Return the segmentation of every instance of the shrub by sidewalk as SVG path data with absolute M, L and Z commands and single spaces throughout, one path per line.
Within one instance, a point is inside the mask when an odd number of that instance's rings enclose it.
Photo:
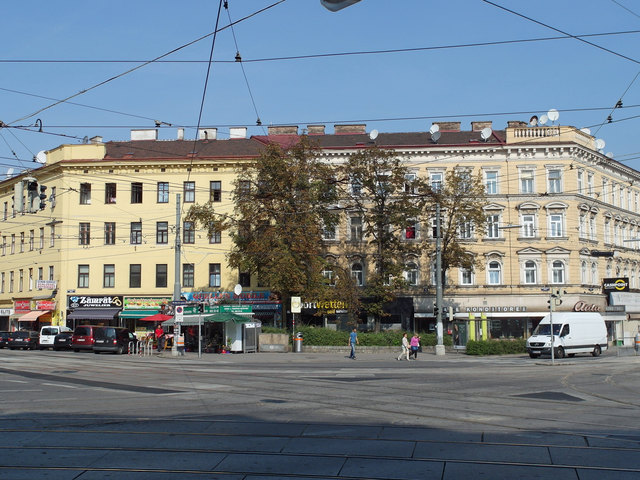
M 466 354 L 471 355 L 496 355 L 513 354 L 526 353 L 526 339 L 510 339 L 508 340 L 482 340 L 478 341 L 474 340 L 468 340 L 466 347 Z

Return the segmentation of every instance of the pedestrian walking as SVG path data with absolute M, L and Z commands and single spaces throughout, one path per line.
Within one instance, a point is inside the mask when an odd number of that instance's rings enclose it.
M 399 361 L 403 358 L 401 357 L 406 357 L 407 361 L 409 360 L 409 354 L 410 346 L 408 338 L 408 334 L 406 332 L 403 334 L 402 341 L 402 350 L 400 354 L 397 358 L 398 362 Z
M 161 325 L 158 325 L 156 329 L 155 330 L 155 334 L 157 345 L 157 349 L 159 353 L 162 350 L 163 346 L 162 344 L 164 339 L 164 331 Z
M 410 353 L 409 358 L 414 357 L 414 360 L 417 360 L 417 355 L 420 345 L 420 337 L 416 334 L 414 334 L 410 341 Z
M 355 349 L 356 344 L 359 344 L 359 342 L 357 334 L 357 329 L 353 327 L 353 331 L 350 333 L 349 338 L 349 345 L 351 349 L 350 355 L 349 358 L 356 360 Z

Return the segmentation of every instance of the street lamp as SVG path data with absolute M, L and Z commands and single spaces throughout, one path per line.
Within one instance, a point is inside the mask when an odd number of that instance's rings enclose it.
M 361 0 L 320 0 L 320 2 L 324 7 L 333 12 L 335 12 L 345 8 L 354 4 Z

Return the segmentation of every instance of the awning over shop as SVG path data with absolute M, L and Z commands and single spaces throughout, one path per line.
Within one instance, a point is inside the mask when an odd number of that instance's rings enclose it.
M 37 310 L 35 311 L 31 311 L 27 313 L 26 313 L 19 318 L 18 319 L 19 322 L 31 322 L 36 320 L 41 316 L 45 314 L 50 313 L 50 310 Z
M 119 312 L 120 318 L 135 319 L 141 319 L 160 313 L 160 310 L 152 309 L 126 309 Z
M 208 315 L 183 315 L 183 321 L 178 323 L 183 326 L 194 326 L 200 323 L 203 324 L 213 322 L 227 322 L 231 321 L 235 323 L 246 323 L 255 321 L 251 316 L 240 315 L 229 312 L 223 312 L 218 314 Z M 162 326 L 167 327 L 175 325 L 175 322 L 173 318 L 162 323 Z
M 103 309 L 93 308 L 87 308 L 83 309 L 78 309 L 68 314 L 67 319 L 75 320 L 79 319 L 94 320 L 113 320 L 117 316 L 120 311 L 120 308 L 107 308 Z

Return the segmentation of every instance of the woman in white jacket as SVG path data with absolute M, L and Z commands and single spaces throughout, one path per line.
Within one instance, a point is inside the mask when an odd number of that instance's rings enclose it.
M 404 333 L 402 339 L 402 350 L 400 354 L 397 358 L 398 362 L 399 361 L 401 360 L 403 356 L 406 356 L 407 362 L 409 359 L 409 342 L 407 337 L 407 333 Z

